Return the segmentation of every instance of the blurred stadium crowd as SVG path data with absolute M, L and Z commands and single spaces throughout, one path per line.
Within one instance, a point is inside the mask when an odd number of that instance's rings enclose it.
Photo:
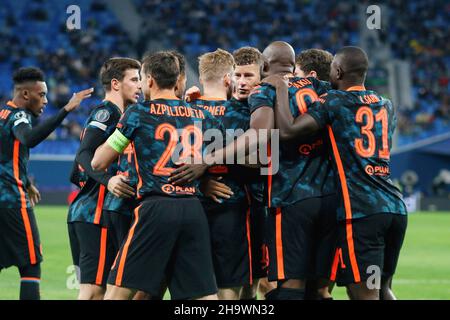
M 10 78 L 13 70 L 20 66 L 37 65 L 46 72 L 49 89 L 49 104 L 45 114 L 50 115 L 67 101 L 69 93 L 92 84 L 96 86 L 95 104 L 101 97 L 102 93 L 97 77 L 99 67 L 106 58 L 119 55 L 135 57 L 143 54 L 148 39 L 160 42 L 164 47 L 177 49 L 195 63 L 196 57 L 201 53 L 219 48 L 231 50 L 247 45 L 262 48 L 275 39 L 290 42 L 297 51 L 313 47 L 326 49 L 332 52 L 343 45 L 358 45 L 360 27 L 357 14 L 358 1 L 334 2 L 323 1 L 227 0 L 172 1 L 154 0 L 132 0 L 134 5 L 143 18 L 138 43 L 133 43 L 105 2 L 100 0 L 82 0 L 76 2 L 82 9 L 82 29 L 70 31 L 66 29 L 66 9 L 73 1 L 16 0 L 3 2 L 0 11 L 0 103 L 10 99 L 12 84 Z M 380 31 L 381 40 L 388 43 L 396 58 L 409 60 L 412 68 L 413 105 L 399 108 L 399 142 L 419 139 L 448 130 L 450 121 L 449 88 L 450 46 L 447 26 L 450 16 L 450 2 L 443 0 L 424 1 L 420 0 L 404 1 L 385 1 L 389 8 L 389 26 Z M 79 133 L 88 111 L 87 104 L 84 109 L 74 114 L 50 137 L 51 143 L 42 143 L 35 152 L 48 153 L 74 153 L 78 144 Z
M 402 135 L 416 136 L 418 138 L 424 138 L 433 134 L 441 132 L 449 127 L 450 121 L 450 106 L 449 93 L 450 85 L 449 81 L 450 55 L 450 44 L 448 40 L 448 22 L 450 18 L 450 3 L 446 1 L 397 1 L 389 1 L 389 6 L 392 24 L 389 29 L 385 31 L 385 36 L 397 58 L 409 60 L 412 68 L 413 98 L 413 105 L 401 108 L 398 125 L 399 130 Z

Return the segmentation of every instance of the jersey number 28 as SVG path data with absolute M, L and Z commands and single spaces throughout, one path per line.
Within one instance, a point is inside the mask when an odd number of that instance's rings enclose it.
M 169 140 L 166 148 L 157 162 L 154 167 L 153 172 L 154 175 L 167 176 L 176 169 L 172 167 L 167 167 L 167 164 L 173 155 L 177 145 L 181 138 L 182 150 L 180 159 L 191 157 L 201 157 L 202 137 L 202 131 L 197 127 L 193 125 L 189 125 L 183 128 L 180 135 L 176 127 L 169 123 L 162 123 L 155 129 L 155 140 L 164 140 L 164 136 L 167 132 L 169 135 Z M 192 145 L 191 141 L 192 134 L 194 142 Z

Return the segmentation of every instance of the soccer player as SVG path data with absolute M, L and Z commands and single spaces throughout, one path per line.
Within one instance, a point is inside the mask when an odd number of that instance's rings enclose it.
M 227 185 L 231 192 L 225 195 L 221 200 L 202 197 L 202 204 L 207 215 L 210 231 L 213 261 L 217 284 L 219 289 L 218 295 L 221 300 L 235 300 L 239 299 L 241 288 L 247 284 L 251 284 L 253 280 L 252 269 L 251 243 L 249 225 L 249 203 L 245 183 L 245 173 L 237 166 L 220 165 L 210 168 L 206 183 L 213 183 L 210 179 L 220 179 L 220 183 Z M 204 95 L 191 103 L 201 108 L 207 109 L 216 119 L 220 121 L 226 130 L 231 130 L 238 135 L 238 130 L 242 132 L 248 129 L 249 117 L 248 107 L 236 100 L 229 100 L 232 95 L 232 77 L 235 65 L 233 56 L 224 50 L 219 49 L 204 54 L 199 57 L 199 78 L 204 90 Z
M 128 232 L 131 225 L 132 214 L 137 205 L 137 201 L 133 198 L 120 198 L 115 196 L 111 193 L 108 193 L 105 199 L 104 208 L 105 211 L 104 216 L 106 221 L 106 225 L 110 236 L 115 254 L 119 251 L 120 247 Z M 133 148 L 129 145 L 126 149 L 123 154 L 119 155 L 118 164 L 118 173 L 122 174 L 129 178 L 129 184 L 133 186 L 137 186 L 137 175 L 135 165 Z M 174 55 L 178 60 L 180 72 L 176 86 L 175 91 L 177 97 L 182 99 L 186 88 L 186 80 L 185 59 L 183 55 L 173 50 L 169 52 Z M 136 292 L 133 300 L 162 299 L 166 289 L 163 284 L 159 295 L 151 297 L 147 293 L 140 291 Z
M 304 299 L 305 279 L 310 276 L 315 242 L 314 235 L 315 228 L 319 225 L 322 213 L 332 206 L 335 188 L 326 182 L 331 167 L 324 152 L 323 143 L 319 136 L 300 143 L 282 143 L 279 152 L 279 171 L 275 174 L 270 173 L 267 180 L 265 194 L 265 199 L 271 211 L 268 221 L 267 235 L 269 251 L 269 280 L 278 280 L 278 287 L 267 294 L 267 299 Z M 252 128 L 271 130 L 274 126 L 275 88 L 267 84 L 263 84 L 253 90 L 249 98 L 249 102 L 252 114 L 251 121 Z M 292 78 L 290 84 L 291 113 L 296 117 L 307 110 L 308 106 L 317 98 L 318 94 L 325 93 L 328 88 L 327 84 L 313 78 L 309 80 L 297 78 Z M 292 76 L 294 70 L 295 60 L 294 51 L 290 45 L 284 42 L 276 41 L 269 45 L 263 53 L 269 64 L 268 73 L 272 75 Z M 248 143 L 243 139 L 237 139 L 235 146 L 225 148 L 225 154 L 244 148 L 248 148 Z M 178 172 L 186 169 L 182 167 L 173 173 L 178 177 Z M 269 142 L 269 135 L 264 142 Z
M 257 290 L 263 298 L 267 292 L 275 288 L 276 284 L 267 281 L 267 268 L 268 264 L 267 255 L 267 247 L 264 240 L 265 232 L 265 228 L 266 208 L 263 201 L 263 194 L 264 182 L 261 176 L 257 175 L 250 178 L 246 185 L 249 192 L 250 208 L 250 220 L 249 224 L 251 244 L 252 272 L 253 283 L 245 286 L 241 292 L 240 299 L 247 300 L 256 300 Z M 243 47 L 234 51 L 233 55 L 236 65 L 233 77 L 236 85 L 233 96 L 229 103 L 235 106 L 234 109 L 239 110 L 239 116 L 244 123 L 241 127 L 245 132 L 250 126 L 250 108 L 248 104 L 248 97 L 255 86 L 260 83 L 264 69 L 264 59 L 261 53 L 258 49 L 251 47 Z
M 331 255 L 330 251 L 334 245 L 333 221 L 335 214 L 334 210 L 327 210 L 327 212 L 322 212 L 321 216 L 329 216 L 329 221 L 322 219 L 321 223 L 328 222 L 323 226 L 315 230 L 322 230 L 327 227 L 333 229 L 326 231 L 327 237 L 324 239 L 325 232 L 316 236 L 315 246 L 316 248 L 315 253 L 316 257 L 314 263 L 315 277 L 322 277 L 319 283 L 312 279 L 308 279 L 307 284 L 308 291 L 312 291 L 313 297 L 304 297 L 307 298 L 315 298 L 317 294 L 315 291 L 318 290 L 319 297 L 326 298 L 330 297 L 328 290 L 329 281 L 325 276 L 327 270 L 326 257 Z M 329 77 L 329 73 L 332 56 L 328 51 L 317 49 L 309 49 L 301 52 L 296 58 L 295 76 L 299 78 L 312 77 L 322 80 L 328 81 Z M 310 90 L 310 86 L 306 86 L 300 89 L 295 88 L 291 88 L 292 92 L 292 96 L 298 95 L 299 96 Z M 296 99 L 292 102 L 294 107 L 298 108 Z M 328 183 L 333 183 L 332 177 L 327 178 Z
M 336 212 L 335 214 L 335 207 L 322 212 L 321 226 L 317 230 L 319 230 L 316 242 L 315 259 L 313 268 L 315 272 L 307 281 L 305 295 L 305 299 L 332 299 L 331 295 L 332 285 L 329 280 L 330 264 L 330 256 L 335 252 L 332 252 L 337 236 L 337 226 L 335 222 Z M 296 58 L 296 63 L 295 76 L 301 78 L 312 77 L 324 81 L 329 81 L 331 62 L 333 58 L 332 54 L 325 50 L 313 48 L 301 51 Z M 334 171 L 330 171 L 330 175 L 325 182 L 335 186 L 335 179 Z M 324 132 L 321 137 L 326 138 L 326 134 Z M 298 94 L 305 91 L 300 90 Z
M 321 249 L 321 240 L 329 235 L 323 231 L 331 232 L 335 229 L 328 227 L 335 217 L 335 211 L 332 206 L 334 199 L 335 188 L 331 174 L 331 164 L 328 160 L 328 155 L 323 147 L 323 139 L 320 135 L 308 140 L 298 141 L 281 141 L 279 153 L 280 161 L 278 174 L 272 175 L 267 184 L 267 198 L 270 211 L 268 220 L 269 272 L 269 279 L 278 281 L 277 289 L 268 294 L 267 299 L 302 299 L 304 295 L 305 281 L 313 275 L 317 249 Z M 289 89 L 290 109 L 293 117 L 297 117 L 306 111 L 319 94 L 327 92 L 328 85 L 313 78 L 301 78 L 295 77 L 289 79 Z M 254 93 L 250 95 L 249 102 L 253 111 L 259 108 L 269 107 L 273 110 L 275 106 L 276 96 L 275 88 L 264 82 Z M 284 51 L 276 48 L 282 44 L 275 43 L 265 51 L 269 62 L 269 71 L 277 59 L 277 55 Z M 331 266 L 333 242 L 328 251 Z M 331 217 L 330 222 L 326 221 L 326 216 Z M 327 262 L 317 261 L 319 265 Z M 289 55 L 291 64 L 293 56 Z
M 294 120 L 288 111 L 287 92 L 280 81 L 277 90 L 278 105 L 276 111 L 277 125 L 288 135 L 307 137 L 325 127 L 328 132 L 332 151 L 339 178 L 340 202 L 337 217 L 339 221 L 338 232 L 338 243 L 331 274 L 331 280 L 337 280 L 337 285 L 346 285 L 350 299 L 395 299 L 391 286 L 407 226 L 407 211 L 400 192 L 391 181 L 389 163 L 392 138 L 396 124 L 396 118 L 391 101 L 370 90 L 365 89 L 364 84 L 368 66 L 368 57 L 362 49 L 357 47 L 344 47 L 337 52 L 331 65 L 330 79 L 333 90 L 329 91 L 322 101 Z M 367 280 L 373 275 L 381 277 L 381 290 L 368 286 Z
M 169 181 L 174 184 L 179 185 L 193 181 L 202 176 L 208 167 L 216 164 L 215 162 L 221 161 L 221 163 L 225 163 L 228 154 L 236 156 L 242 154 L 241 151 L 244 150 L 247 157 L 252 146 L 259 144 L 266 144 L 270 138 L 270 132 L 268 131 L 274 127 L 274 116 L 272 108 L 260 108 L 251 114 L 250 119 L 250 129 L 258 130 L 263 129 L 267 130 L 267 134 L 259 136 L 257 140 L 253 140 L 254 130 L 248 130 L 232 143 L 228 144 L 223 150 L 216 150 L 217 154 L 221 153 L 224 159 L 216 159 L 211 155 L 207 155 L 204 159 L 203 163 L 199 164 L 184 164 L 172 172 Z M 270 69 L 269 74 L 293 74 L 295 62 L 295 55 L 291 46 L 284 42 L 278 42 L 272 45 L 278 45 L 284 49 L 282 53 L 277 57 L 279 61 Z M 275 51 L 269 48 L 264 51 L 267 53 Z
M 42 254 L 39 234 L 32 206 L 39 198 L 37 190 L 32 188 L 27 177 L 29 149 L 34 147 L 44 140 L 61 123 L 68 113 L 78 107 L 82 100 L 89 97 L 94 89 L 84 90 L 74 94 L 68 103 L 55 115 L 47 119 L 36 126 L 32 127 L 32 119 L 38 117 L 42 114 L 47 103 L 47 88 L 44 74 L 40 69 L 32 67 L 18 69 L 13 75 L 14 89 L 14 95 L 13 99 L 0 108 L 0 185 L 1 192 L 0 199 L 0 270 L 12 266 L 18 267 L 21 278 L 20 293 L 20 300 L 36 300 L 40 299 L 39 287 L 41 274 L 40 264 L 42 260 Z
M 187 104 L 176 96 L 175 89 L 180 72 L 177 58 L 169 52 L 160 52 L 144 57 L 141 70 L 142 89 L 147 101 L 130 106 L 119 123 L 115 132 L 96 152 L 91 165 L 97 170 L 104 170 L 131 144 L 134 150 L 138 177 L 137 193 L 141 203 L 135 210 L 130 231 L 118 254 L 109 276 L 105 299 L 129 299 L 137 289 L 155 296 L 159 294 L 161 283 L 166 279 L 172 299 L 217 299 L 217 293 L 212 262 L 210 240 L 207 220 L 200 202 L 196 196 L 198 188 L 196 183 L 179 186 L 174 186 L 168 182 L 169 175 L 174 169 L 178 154 L 182 159 L 191 156 L 199 157 L 202 151 L 203 132 L 197 125 L 200 121 L 204 129 L 209 127 L 202 121 L 211 116 L 204 110 Z
M 94 171 L 91 167 L 91 162 L 95 151 L 113 132 L 121 116 L 129 104 L 137 102 L 140 92 L 140 86 L 139 75 L 140 63 L 134 59 L 126 58 L 111 58 L 104 63 L 100 71 L 100 78 L 105 91 L 105 96 L 102 102 L 93 108 L 87 120 L 81 138 L 81 142 L 76 157 L 71 177 L 71 181 L 82 189 L 69 207 L 68 220 L 68 226 L 73 262 L 80 269 L 80 289 L 78 299 L 83 300 L 102 299 L 106 288 L 106 282 L 109 271 L 123 239 L 128 230 L 132 211 L 136 205 L 133 200 L 135 193 L 134 189 L 128 183 L 136 185 L 137 179 L 129 170 L 128 161 L 133 159 L 131 150 L 107 171 L 100 172 Z M 102 213 L 106 209 L 106 216 Z M 132 198 L 126 200 L 122 198 Z

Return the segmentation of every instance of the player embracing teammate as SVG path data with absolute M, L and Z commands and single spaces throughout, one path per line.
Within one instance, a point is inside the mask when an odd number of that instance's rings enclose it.
M 92 167 L 98 170 L 105 170 L 130 144 L 134 150 L 137 176 L 137 197 L 140 202 L 139 206 L 135 209 L 130 230 L 118 253 L 109 275 L 105 299 L 130 299 L 138 289 L 154 297 L 160 294 L 161 284 L 165 282 L 173 299 L 217 299 L 217 290 L 212 263 L 208 223 L 201 204 L 198 198 L 198 183 L 194 182 L 180 186 L 175 186 L 169 183 L 168 179 L 178 160 L 190 157 L 201 158 L 203 143 L 203 130 L 218 127 L 209 113 L 203 109 L 188 104 L 177 97 L 176 90 L 180 74 L 180 66 L 177 57 L 169 52 L 159 52 L 146 56 L 143 60 L 140 75 L 145 101 L 131 106 L 119 122 L 115 131 L 102 146 L 98 148 L 92 161 Z M 209 117 L 212 121 L 204 121 Z
M 391 286 L 406 228 L 406 209 L 401 195 L 389 178 L 389 157 L 392 135 L 395 128 L 395 115 L 390 101 L 363 87 L 368 65 L 367 57 L 361 49 L 353 47 L 345 47 L 336 54 L 331 65 L 330 80 L 334 90 L 330 90 L 329 85 L 311 77 L 305 78 L 291 78 L 285 81 L 294 72 L 294 50 L 285 42 L 274 42 L 265 49 L 263 53 L 269 65 L 268 74 L 272 75 L 254 90 L 250 98 L 251 115 L 249 127 L 257 130 L 279 128 L 281 140 L 279 163 L 281 171 L 268 175 L 265 190 L 266 203 L 271 209 L 267 224 L 267 239 L 269 247 L 269 280 L 278 280 L 278 287 L 265 296 L 270 299 L 304 299 L 308 279 L 329 276 L 331 280 L 346 286 L 351 299 L 394 299 Z M 206 154 L 203 164 L 186 164 L 173 172 L 175 185 L 201 176 L 207 168 L 243 151 L 248 155 L 251 145 L 248 141 L 250 134 L 248 130 L 231 144 L 215 153 L 224 156 L 218 162 L 215 154 Z M 370 287 L 366 282 L 374 268 L 378 268 L 382 289 Z M 325 286 L 311 296 L 325 299 L 330 298 Z M 271 137 L 262 135 L 262 143 L 270 142 Z M 335 199 L 336 181 L 338 202 Z M 339 221 L 336 238 L 336 220 Z M 330 161 L 331 154 L 335 161 Z
M 277 126 L 287 135 L 305 138 L 326 129 L 338 178 L 339 204 L 337 212 L 338 228 L 338 238 L 330 278 L 338 284 L 346 286 L 350 299 L 395 299 L 392 289 L 392 279 L 395 272 L 407 225 L 407 211 L 400 192 L 391 181 L 389 163 L 392 138 L 396 125 L 396 117 L 391 101 L 364 87 L 365 78 L 368 68 L 368 57 L 362 49 L 357 47 L 344 47 L 337 52 L 331 64 L 330 81 L 333 89 L 321 98 L 303 115 L 294 119 L 289 112 L 288 94 L 284 81 L 277 81 L 277 104 L 276 112 Z M 366 281 L 374 274 L 379 277 L 380 287 L 369 285 Z
M 69 208 L 69 233 L 74 264 L 80 267 L 80 299 L 131 299 L 139 291 L 146 298 L 161 298 L 166 285 L 174 299 L 255 299 L 258 278 L 267 277 L 277 285 L 265 297 L 276 300 L 331 299 L 330 282 L 345 286 L 351 299 L 395 299 L 391 286 L 407 224 L 406 208 L 399 193 L 390 180 L 389 158 L 395 124 L 395 115 L 391 102 L 363 86 L 369 59 L 359 47 L 344 47 L 332 58 L 326 51 L 313 49 L 303 51 L 296 59 L 293 48 L 285 42 L 274 41 L 261 54 L 256 48 L 244 47 L 231 54 L 221 49 L 201 55 L 199 66 L 203 95 L 190 94 L 191 102 L 182 101 L 186 79 L 183 56 L 175 52 L 163 51 L 148 55 L 141 62 L 127 58 L 111 58 L 103 64 L 100 74 L 106 93 L 104 101 L 93 109 L 86 123 L 70 180 L 82 189 Z M 44 139 L 91 90 L 78 93 L 60 113 L 35 128 L 31 128 L 31 114 L 38 116 L 46 102 L 46 89 L 42 73 L 36 69 L 23 69 L 15 75 L 15 98 L 1 109 L 2 164 L 7 173 L 0 181 L 10 191 L 0 198 L 2 224 L 0 268 L 17 265 L 22 275 L 21 298 L 38 299 L 41 254 L 37 229 L 31 206 L 39 197 L 26 175 L 27 150 Z M 204 137 L 208 129 L 218 129 L 226 143 L 225 129 L 235 130 L 233 139 L 209 154 Z M 269 133 L 274 129 L 279 129 L 279 149 L 268 154 L 270 162 L 249 163 L 251 144 L 269 148 L 278 143 L 277 136 Z M 374 271 L 380 275 L 381 288 L 373 288 L 366 283 Z M 247 156 L 246 163 L 226 163 L 242 154 Z M 137 102 L 141 88 L 146 101 Z M 260 168 L 267 169 L 268 175 L 260 175 Z M 14 198 L 21 208 L 12 206 Z
M 68 227 L 73 263 L 78 267 L 80 284 L 79 299 L 102 299 L 106 288 L 106 280 L 122 239 L 128 230 L 132 211 L 135 205 L 133 199 L 135 195 L 134 188 L 129 185 L 135 183 L 135 176 L 128 162 L 132 163 L 132 150 L 115 164 L 104 171 L 94 171 L 91 166 L 91 162 L 97 147 L 101 145 L 114 131 L 119 120 L 129 104 L 137 102 L 140 92 L 140 86 L 139 75 L 140 63 L 134 59 L 126 58 L 111 58 L 104 63 L 100 71 L 100 77 L 105 93 L 103 101 L 98 105 L 93 107 L 85 125 L 71 175 L 71 181 L 81 189 L 69 208 L 68 219 Z

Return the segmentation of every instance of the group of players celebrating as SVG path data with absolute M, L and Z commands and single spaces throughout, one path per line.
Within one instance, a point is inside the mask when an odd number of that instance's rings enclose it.
M 316 49 L 304 50 L 296 58 L 293 48 L 286 42 L 274 41 L 262 53 L 254 47 L 244 47 L 230 53 L 220 49 L 199 56 L 199 79 L 203 92 L 194 87 L 186 91 L 185 57 L 174 51 L 162 51 L 146 55 L 141 62 L 130 58 L 111 58 L 101 66 L 100 79 L 105 91 L 104 101 L 93 107 L 85 124 L 70 180 L 81 189 L 69 208 L 68 227 L 73 262 L 79 269 L 79 299 L 162 299 L 168 288 L 172 299 L 251 300 L 258 297 L 270 300 L 330 300 L 334 283 L 346 287 L 349 299 L 393 299 L 392 282 L 407 225 L 406 208 L 400 193 L 390 180 L 389 159 L 396 114 L 390 101 L 363 86 L 369 65 L 366 53 L 358 47 L 344 47 L 333 56 L 327 51 Z M 0 183 L 3 191 L 0 197 L 0 269 L 17 265 L 21 276 L 21 299 L 39 299 L 40 265 L 42 258 L 39 235 L 32 207 L 41 199 L 39 193 L 27 176 L 28 150 L 46 138 L 81 101 L 91 95 L 92 88 L 79 92 L 54 116 L 32 127 L 32 118 L 40 115 L 46 102 L 47 90 L 43 73 L 38 68 L 21 68 L 14 75 L 14 97 L 0 110 Z M 233 132 L 232 142 L 211 149 L 207 138 L 208 130 L 219 130 L 224 136 Z M 267 147 L 268 161 L 251 162 L 254 145 Z M 367 283 L 375 273 L 378 278 L 374 285 Z M 279 145 L 275 156 L 270 145 Z

